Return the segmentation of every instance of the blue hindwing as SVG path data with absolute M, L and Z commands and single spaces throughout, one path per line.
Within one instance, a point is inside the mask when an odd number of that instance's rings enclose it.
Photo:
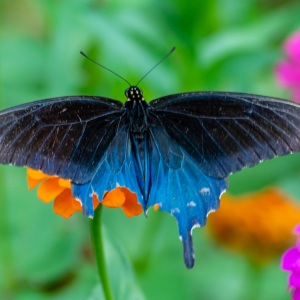
M 72 184 L 72 191 L 74 196 L 81 201 L 84 214 L 90 217 L 94 215 L 92 200 L 93 194 L 97 194 L 101 202 L 105 193 L 117 187 L 126 187 L 136 194 L 139 202 L 145 210 L 158 203 L 161 210 L 172 214 L 178 221 L 179 233 L 184 249 L 184 259 L 187 267 L 192 267 L 194 263 L 194 254 L 191 234 L 194 227 L 205 225 L 208 213 L 218 208 L 220 195 L 226 190 L 227 184 L 226 179 L 217 179 L 209 177 L 200 171 L 200 164 L 194 159 L 173 139 L 167 135 L 162 127 L 152 126 L 149 130 L 148 141 L 142 141 L 139 152 L 136 142 L 130 135 L 129 129 L 125 125 L 114 138 L 100 161 L 96 172 L 91 181 L 85 184 Z
M 137 170 L 136 163 L 132 149 L 132 145 L 128 128 L 125 126 L 119 130 L 101 159 L 98 167 L 91 181 L 85 184 L 80 185 L 76 184 L 72 184 L 72 192 L 75 198 L 79 199 L 82 204 L 83 213 L 89 217 L 93 217 L 94 213 L 92 201 L 92 195 L 97 194 L 100 201 L 102 200 L 105 193 L 110 191 L 117 187 L 126 187 L 137 195 L 139 203 L 145 208 L 144 198 L 137 180 L 138 175 L 136 171 Z
M 194 254 L 191 234 L 194 227 L 205 225 L 208 213 L 218 209 L 220 196 L 227 188 L 227 179 L 215 179 L 207 176 L 201 171 L 200 166 L 180 145 L 166 134 L 161 127 L 157 127 L 153 126 L 150 130 L 150 141 L 151 181 L 151 187 L 147 208 L 159 203 L 160 210 L 172 214 L 177 220 L 179 228 L 179 234 L 183 244 L 184 250 L 184 259 L 187 267 L 192 267 L 194 263 Z

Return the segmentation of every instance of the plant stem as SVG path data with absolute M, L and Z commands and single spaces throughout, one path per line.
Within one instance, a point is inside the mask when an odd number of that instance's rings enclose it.
M 106 300 L 113 300 L 113 295 L 108 276 L 105 260 L 102 231 L 101 229 L 102 205 L 100 204 L 95 211 L 94 219 L 91 222 L 91 230 L 94 249 L 96 260 L 99 278 L 101 283 L 104 294 Z

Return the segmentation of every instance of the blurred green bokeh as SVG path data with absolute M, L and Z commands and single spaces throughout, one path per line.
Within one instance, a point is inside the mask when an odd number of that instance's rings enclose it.
M 110 68 L 134 84 L 175 44 L 178 49 L 140 84 L 147 100 L 168 94 L 196 90 L 220 90 L 246 92 L 288 98 L 288 94 L 277 86 L 274 77 L 274 66 L 283 55 L 281 46 L 285 38 L 300 27 L 300 1 L 276 0 L 208 0 L 200 1 L 168 0 L 164 1 L 156 0 L 99 1 L 95 0 L 60 1 L 56 0 L 0 0 L 0 107 L 4 108 L 38 99 L 67 95 L 89 94 L 124 100 L 124 90 L 128 87 L 123 81 L 86 60 L 78 52 L 82 50 L 99 62 Z M 196 262 L 194 269 L 187 271 L 182 260 L 182 250 L 175 220 L 169 215 L 150 211 L 148 219 L 142 216 L 128 220 L 120 211 L 105 209 L 104 214 L 108 265 L 117 299 L 247 299 L 290 299 L 286 289 L 286 274 L 279 270 L 279 258 L 264 268 L 260 277 L 253 281 L 246 259 L 216 247 L 204 229 L 194 231 Z M 25 169 L 0 166 L 1 201 L 0 206 L 0 299 L 102 299 L 91 245 L 88 220 L 79 213 L 66 221 L 53 213 L 51 207 L 39 201 L 34 192 L 28 192 L 25 177 Z M 267 185 L 278 185 L 300 200 L 300 155 L 293 155 L 268 162 L 251 169 L 240 172 L 230 178 L 230 192 L 241 193 L 261 188 Z M 249 293 L 255 287 L 259 292 L 255 297 Z

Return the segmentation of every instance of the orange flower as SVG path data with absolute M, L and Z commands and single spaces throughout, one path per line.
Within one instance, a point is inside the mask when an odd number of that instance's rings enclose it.
M 27 179 L 30 190 L 34 188 L 39 184 L 40 185 L 37 192 L 38 198 L 44 202 L 48 203 L 54 200 L 53 209 L 55 213 L 63 217 L 67 218 L 77 211 L 82 211 L 81 203 L 73 197 L 71 190 L 71 181 L 54 176 L 48 175 L 40 171 L 28 168 L 27 171 Z M 120 187 L 106 193 L 102 201 L 102 204 L 107 207 L 114 208 L 122 207 L 123 211 L 127 217 L 137 216 L 142 213 L 143 210 L 141 205 L 137 201 L 136 195 L 126 188 Z M 93 194 L 93 203 L 94 211 L 100 203 L 96 194 Z
M 209 215 L 208 228 L 210 233 L 216 242 L 227 248 L 244 253 L 255 262 L 261 263 L 269 260 L 281 254 L 289 246 L 295 241 L 295 237 L 291 234 L 292 230 L 300 221 L 300 205 L 282 192 L 275 188 L 270 188 L 262 191 L 246 195 L 233 197 L 225 193 L 221 199 L 221 208 L 216 213 Z

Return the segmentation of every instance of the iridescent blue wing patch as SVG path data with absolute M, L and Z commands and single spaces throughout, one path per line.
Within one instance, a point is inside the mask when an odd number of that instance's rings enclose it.
M 94 214 L 92 199 L 93 194 L 97 194 L 100 201 L 106 193 L 118 187 L 126 187 L 136 194 L 139 202 L 145 210 L 145 203 L 142 191 L 138 183 L 138 174 L 136 170 L 134 153 L 132 150 L 132 144 L 128 128 L 124 119 L 120 121 L 120 126 L 118 130 L 118 134 L 114 136 L 111 142 L 100 160 L 93 176 L 87 184 L 72 184 L 72 188 L 73 194 L 82 204 L 84 214 L 92 218 Z
M 150 141 L 151 181 L 151 186 L 147 209 L 151 206 L 158 205 L 160 210 L 172 214 L 176 219 L 178 223 L 180 239 L 182 240 L 184 251 L 184 260 L 187 267 L 191 268 L 194 264 L 194 255 L 192 239 L 192 232 L 193 228 L 205 225 L 207 216 L 210 212 L 214 211 L 219 208 L 219 200 L 221 195 L 226 189 L 227 183 L 226 179 L 217 179 L 209 177 L 202 172 L 199 164 L 184 148 L 167 134 L 161 126 L 151 126 L 149 130 L 150 132 Z

